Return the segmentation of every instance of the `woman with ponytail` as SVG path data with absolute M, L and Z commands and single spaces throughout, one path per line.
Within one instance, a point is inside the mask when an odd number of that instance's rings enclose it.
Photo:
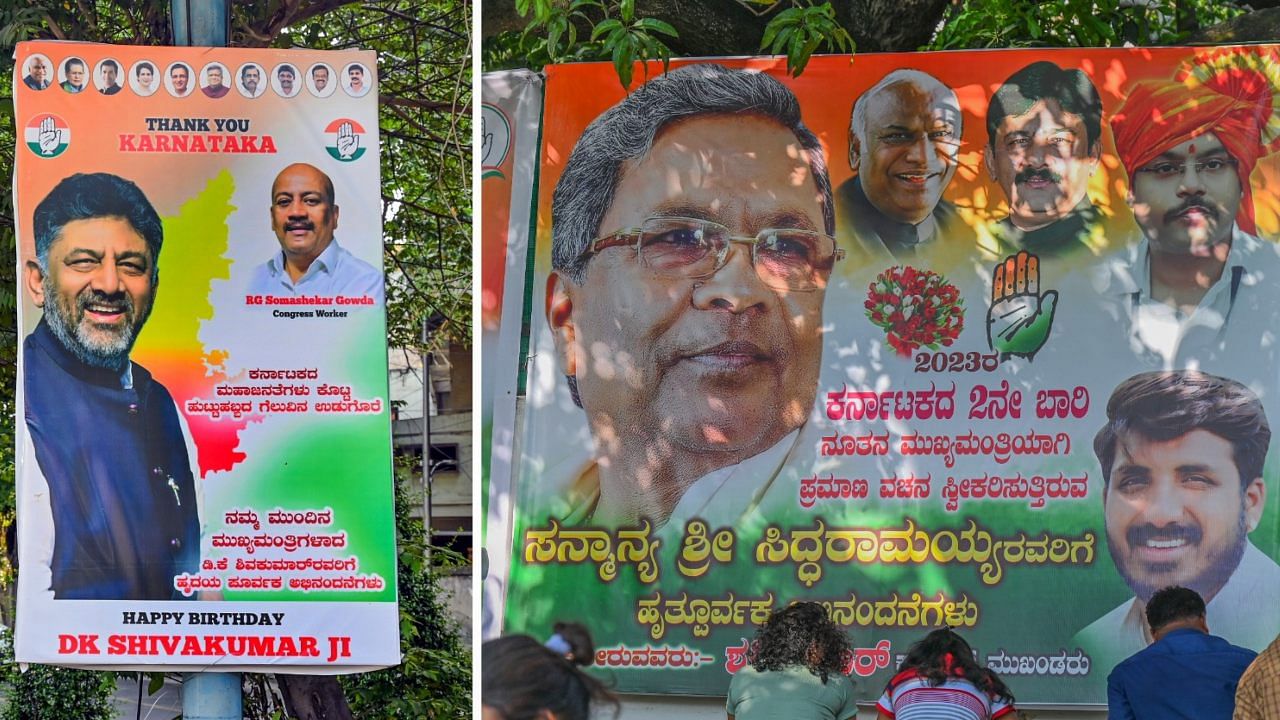
M 940 717 L 955 720 L 1014 720 L 1017 716 L 1012 693 L 993 671 L 979 665 L 973 651 L 966 641 L 948 627 L 933 631 L 911 646 L 896 675 L 889 682 L 877 705 L 879 720 L 933 720 Z

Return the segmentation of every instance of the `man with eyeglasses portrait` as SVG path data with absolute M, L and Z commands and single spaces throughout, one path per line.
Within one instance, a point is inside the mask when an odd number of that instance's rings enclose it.
M 1103 292 L 1132 347 L 1154 370 L 1197 367 L 1240 379 L 1260 391 L 1273 383 L 1275 297 L 1280 268 L 1275 242 L 1257 238 L 1250 178 L 1258 159 L 1280 148 L 1268 111 L 1274 89 L 1256 66 L 1264 61 L 1251 51 L 1236 50 L 1189 68 L 1186 81 L 1144 81 L 1135 85 L 1111 120 L 1116 148 L 1129 178 L 1128 202 L 1143 236 L 1105 264 Z
M 794 450 L 815 398 L 822 352 L 823 302 L 832 267 L 844 254 L 835 244 L 831 185 L 819 140 L 801 121 L 799 104 L 790 90 L 765 74 L 700 63 L 655 78 L 594 120 L 576 143 L 552 200 L 553 272 L 548 280 L 546 306 L 559 364 L 574 400 L 584 411 L 594 442 L 590 461 L 572 471 L 565 524 L 634 525 L 644 522 L 681 529 L 695 516 L 715 527 L 733 522 L 753 509 Z

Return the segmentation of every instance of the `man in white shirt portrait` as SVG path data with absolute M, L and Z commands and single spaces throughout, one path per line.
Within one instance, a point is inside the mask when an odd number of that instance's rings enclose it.
M 1171 369 L 1193 367 L 1238 379 L 1260 393 L 1274 385 L 1278 338 L 1272 328 L 1277 315 L 1274 287 L 1280 279 L 1280 254 L 1275 243 L 1256 236 L 1250 176 L 1259 158 L 1276 150 L 1278 141 L 1266 137 L 1265 119 L 1258 115 L 1259 92 L 1272 92 L 1266 83 L 1235 82 L 1230 63 L 1193 87 L 1175 81 L 1145 81 L 1135 85 L 1111 120 L 1116 147 L 1129 179 L 1128 201 L 1142 234 L 1138 241 L 1105 262 L 1100 293 L 1108 302 L 1133 351 L 1150 366 Z M 1235 55 L 1235 64 L 1246 64 L 1250 54 L 1244 50 Z
M 1258 527 L 1268 497 L 1262 471 L 1272 434 L 1263 406 L 1255 394 L 1238 382 L 1194 370 L 1143 372 L 1122 382 L 1113 392 L 1106 407 L 1108 421 L 1094 439 L 1094 449 L 1102 469 L 1107 544 L 1116 569 L 1136 595 L 1081 631 L 1075 640 L 1092 656 L 1093 666 L 1103 671 L 1148 645 L 1152 639 L 1144 614 L 1145 604 L 1158 589 L 1174 585 L 1191 588 L 1206 600 L 1209 626 L 1230 642 L 1254 649 L 1264 647 L 1280 630 L 1280 616 L 1257 605 L 1280 596 L 1280 567 L 1249 541 L 1248 534 Z

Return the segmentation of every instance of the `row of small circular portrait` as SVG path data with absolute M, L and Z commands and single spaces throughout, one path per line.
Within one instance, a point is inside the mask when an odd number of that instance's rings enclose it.
M 156 93 L 162 85 L 168 94 L 177 98 L 187 97 L 197 91 L 210 98 L 223 98 L 234 89 L 247 98 L 256 98 L 266 93 L 268 85 L 280 97 L 291 98 L 299 94 L 304 86 L 314 96 L 324 98 L 332 96 L 339 86 L 351 97 L 364 97 L 372 88 L 372 76 L 368 68 L 359 62 L 347 63 L 339 73 L 326 62 L 314 63 L 304 73 L 293 63 L 279 63 L 269 71 L 260 63 L 250 62 L 240 65 L 234 73 L 221 62 L 206 63 L 193 79 L 193 66 L 184 62 L 174 62 L 163 68 L 150 61 L 138 61 L 130 67 L 112 58 L 101 59 L 91 68 L 83 58 L 71 56 L 56 64 L 43 54 L 34 54 L 24 62 L 22 82 L 30 89 L 40 91 L 56 86 L 69 93 L 76 94 L 92 89 L 104 95 L 115 95 L 127 87 L 135 94 L 145 97 Z

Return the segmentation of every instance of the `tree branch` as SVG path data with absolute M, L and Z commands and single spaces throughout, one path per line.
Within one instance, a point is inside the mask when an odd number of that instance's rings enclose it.
M 456 102 L 419 99 L 379 94 L 380 103 L 387 105 L 413 108 L 432 111 L 443 110 L 448 110 L 451 114 L 470 115 L 471 107 L 469 103 L 458 106 Z

